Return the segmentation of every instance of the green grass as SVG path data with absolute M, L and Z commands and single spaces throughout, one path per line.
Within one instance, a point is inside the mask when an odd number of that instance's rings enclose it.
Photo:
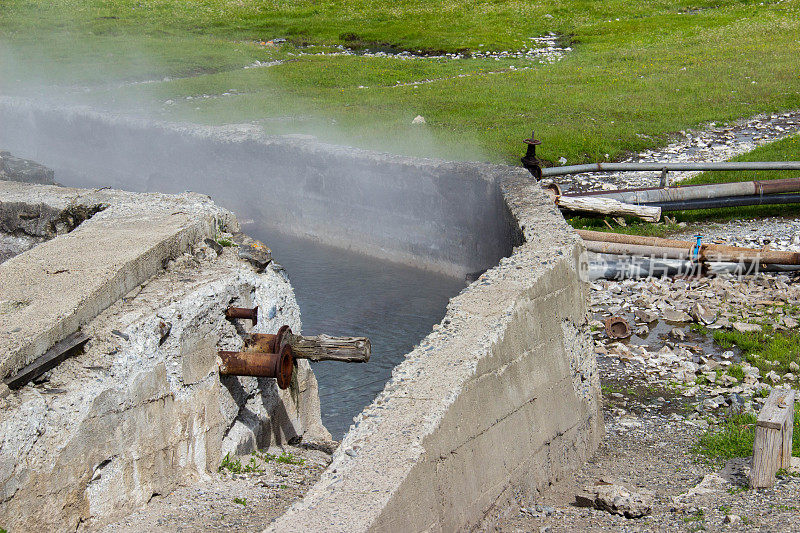
M 734 378 L 739 382 L 742 382 L 744 379 L 744 372 L 742 366 L 738 364 L 732 364 L 727 370 L 727 374 Z
M 714 461 L 723 461 L 737 457 L 746 457 L 752 455 L 756 420 L 756 416 L 749 414 L 730 415 L 719 427 L 711 429 L 701 436 L 693 451 Z M 800 424 L 794 424 L 793 437 L 792 456 L 800 456 Z M 800 402 L 794 408 L 800 408 Z
M 282 452 L 280 456 L 278 456 L 276 460 L 280 463 L 287 464 L 300 465 L 305 463 L 305 459 L 296 457 L 291 453 L 286 452 Z
M 744 333 L 733 330 L 718 330 L 714 332 L 714 341 L 724 349 L 739 348 L 742 352 L 742 357 L 760 370 L 763 376 L 773 369 L 780 377 L 790 371 L 789 366 L 791 362 L 800 363 L 800 335 L 791 332 L 773 331 L 768 326 L 764 326 L 764 332 Z M 731 366 L 730 373 L 736 364 Z
M 245 506 L 247 505 L 247 498 L 235 497 L 233 499 L 233 503 Z
M 218 469 L 219 473 L 226 470 L 232 474 L 249 473 L 263 473 L 264 469 L 253 456 L 251 457 L 248 463 L 243 465 L 240 459 L 231 457 L 229 453 L 223 458 Z
M 0 90 L 5 94 L 37 94 L 42 83 L 57 87 L 44 92 L 98 106 L 138 111 L 163 119 L 216 123 L 255 121 L 274 133 L 311 133 L 325 140 L 416 155 L 517 163 L 524 150 L 521 141 L 533 128 L 544 142 L 539 151 L 544 160 L 555 161 L 564 156 L 571 163 L 620 158 L 627 153 L 664 144 L 672 133 L 710 121 L 722 123 L 753 114 L 800 108 L 800 65 L 796 57 L 796 36 L 800 31 L 799 4 L 782 2 L 683 0 L 632 3 L 568 0 L 527 3 L 500 0 L 465 3 L 410 1 L 391 3 L 368 0 L 338 1 L 168 0 L 7 0 L 0 9 Z M 410 59 L 295 55 L 307 45 L 320 52 L 336 45 L 404 50 L 480 52 L 527 49 L 533 37 L 553 31 L 574 48 L 563 61 L 549 65 L 532 64 L 524 59 Z M 277 48 L 261 47 L 256 40 L 284 37 L 289 43 Z M 283 64 L 268 68 L 241 69 L 254 61 L 284 60 Z M 424 127 L 409 124 L 418 113 L 428 120 Z M 153 83 L 119 86 L 118 81 L 153 80 Z M 435 80 L 415 87 L 401 83 Z
M 750 152 L 734 158 L 730 161 L 795 161 L 800 159 L 800 135 L 794 135 L 756 148 Z M 731 171 L 719 172 L 715 171 L 702 173 L 681 183 L 682 184 L 726 183 L 730 182 L 752 180 L 766 180 L 793 177 L 797 177 L 798 172 L 792 171 Z
M 683 520 L 685 522 L 696 522 L 701 521 L 705 518 L 704 516 L 704 512 L 702 509 L 698 509 L 697 511 L 689 515 L 684 517 Z

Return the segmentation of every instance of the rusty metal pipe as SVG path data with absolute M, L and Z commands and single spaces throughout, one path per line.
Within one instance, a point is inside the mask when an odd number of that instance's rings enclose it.
M 234 307 L 228 307 L 226 311 L 226 318 L 233 319 L 247 319 L 252 320 L 252 324 L 255 325 L 257 324 L 257 318 L 258 306 L 252 308 Z
M 263 377 L 276 378 L 279 388 L 284 389 L 288 388 L 291 382 L 294 366 L 294 359 L 290 345 L 284 345 L 279 353 L 222 351 L 218 352 L 221 362 L 219 366 L 219 374 L 225 375 Z

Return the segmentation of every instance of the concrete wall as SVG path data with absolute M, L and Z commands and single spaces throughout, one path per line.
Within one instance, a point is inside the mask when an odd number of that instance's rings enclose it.
M 582 245 L 544 193 L 522 171 L 507 169 L 502 185 L 508 208 L 526 242 L 450 302 L 444 321 L 393 371 L 393 378 L 374 402 L 359 415 L 357 424 L 346 436 L 321 480 L 302 500 L 270 527 L 269 532 L 308 531 L 372 531 L 376 532 L 453 531 L 474 528 L 493 505 L 506 501 L 513 493 L 531 494 L 581 463 L 595 450 L 602 436 L 599 377 L 587 328 L 587 295 L 579 274 Z
M 109 523 L 147 502 L 155 494 L 167 494 L 180 484 L 193 483 L 216 469 L 225 453 L 240 453 L 301 437 L 310 441 L 331 439 L 321 423 L 316 381 L 307 361 L 299 361 L 291 387 L 281 392 L 273 379 L 222 377 L 218 373 L 217 349 L 241 350 L 243 324 L 224 319 L 225 309 L 231 305 L 260 307 L 257 331 L 274 333 L 283 323 L 300 330 L 299 310 L 290 284 L 280 268 L 269 266 L 260 274 L 228 247 L 219 255 L 200 240 L 178 249 L 158 248 L 147 255 L 147 264 L 158 264 L 158 273 L 137 283 L 96 316 L 82 314 L 81 326 L 90 339 L 84 352 L 65 361 L 38 380 L 0 398 L 0 525 L 12 531 L 73 531 Z M 160 198 L 166 212 L 189 211 L 200 220 L 215 211 L 210 205 L 197 205 L 197 195 L 173 198 L 104 191 L 102 217 L 119 216 L 132 199 L 152 208 L 141 211 L 137 230 L 143 235 L 152 229 L 146 216 Z M 80 255 L 82 250 L 70 250 L 69 242 L 83 244 L 70 233 L 53 239 L 0 265 L 0 277 L 36 251 L 47 271 L 48 250 L 60 253 L 54 259 L 69 267 L 68 253 Z M 24 187 L 35 208 L 42 199 L 56 211 L 61 197 L 74 200 L 83 193 L 93 206 L 96 198 L 91 191 L 1 183 L 10 188 Z M 83 271 L 83 278 L 98 277 L 107 295 L 142 273 L 134 263 L 124 263 L 116 270 Z M 62 276 L 60 286 L 50 285 L 56 310 L 64 302 L 56 296 L 73 294 L 74 277 Z M 0 304 L 0 327 L 35 303 L 25 306 Z M 11 197 L 15 206 L 24 203 L 7 189 L 0 202 Z M 74 315 L 63 313 L 54 319 L 56 325 Z M 90 299 L 78 303 L 93 308 L 98 300 Z M 49 270 L 50 277 L 59 279 L 59 273 Z M 99 256 L 96 263 L 108 266 Z
M 510 234 L 502 215 L 503 203 L 495 180 L 503 170 L 474 164 L 410 158 L 323 144 L 306 138 L 268 137 L 246 127 L 211 128 L 172 125 L 90 112 L 84 109 L 49 108 L 0 97 L 0 145 L 24 157 L 30 157 L 55 169 L 57 180 L 68 185 L 117 187 L 128 190 L 176 193 L 191 190 L 211 195 L 217 204 L 235 211 L 240 218 L 261 220 L 280 232 L 321 240 L 329 244 L 460 276 L 489 268 L 511 250 Z

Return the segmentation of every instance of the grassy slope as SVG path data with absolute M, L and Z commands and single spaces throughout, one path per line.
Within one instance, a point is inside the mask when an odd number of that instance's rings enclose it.
M 31 73 L 48 72 L 38 77 L 66 86 L 77 82 L 95 86 L 111 78 L 132 80 L 193 75 L 188 79 L 96 90 L 79 97 L 95 103 L 148 107 L 159 116 L 215 123 L 259 120 L 276 132 L 304 131 L 337 141 L 415 154 L 515 162 L 523 150 L 520 142 L 534 127 L 544 143 L 539 152 L 549 161 L 565 156 L 570 163 L 609 158 L 662 143 L 670 133 L 708 121 L 722 122 L 757 113 L 800 107 L 800 68 L 796 56 L 800 22 L 797 3 L 660 1 L 639 3 L 570 1 L 526 3 L 505 1 L 459 3 L 411 1 L 392 3 L 365 1 L 272 2 L 205 0 L 186 1 L 80 0 L 38 1 L 12 0 L 3 3 L 0 36 L 13 45 L 14 76 L 0 76 L 0 90 L 13 93 Z M 570 37 L 575 51 L 554 65 L 533 65 L 525 60 L 457 60 L 295 56 L 296 45 L 377 44 L 412 50 L 517 50 L 529 47 L 530 38 L 551 30 Z M 252 40 L 286 37 L 291 43 L 277 49 L 258 46 Z M 255 60 L 290 60 L 272 68 L 240 69 Z M 422 128 L 409 125 L 416 114 L 425 116 L 429 124 Z M 440 80 L 415 87 L 395 84 L 430 79 Z M 232 91 L 233 96 L 202 98 Z

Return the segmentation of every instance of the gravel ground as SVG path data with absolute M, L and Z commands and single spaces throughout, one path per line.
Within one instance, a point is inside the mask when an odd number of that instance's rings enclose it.
M 746 466 L 734 459 L 724 468 L 718 469 L 699 460 L 688 451 L 694 444 L 701 430 L 688 424 L 671 422 L 662 412 L 662 407 L 648 399 L 626 397 L 606 403 L 606 438 L 595 456 L 576 473 L 560 480 L 534 500 L 521 499 L 489 516 L 481 529 L 485 531 L 519 532 L 542 531 L 667 531 L 730 530 L 753 531 L 800 531 L 800 478 L 788 477 L 778 480 L 773 488 L 755 492 L 746 489 Z M 637 491 L 651 491 L 653 495 L 652 513 L 644 518 L 630 519 L 605 511 L 576 505 L 576 495 L 583 494 L 601 480 L 613 482 Z M 702 494 L 686 494 L 693 488 L 701 484 L 705 478 L 708 489 Z M 618 409 L 629 409 L 635 415 L 619 417 Z
M 249 464 L 255 465 L 255 471 L 235 473 L 224 467 L 219 473 L 211 474 L 208 479 L 189 486 L 181 487 L 169 494 L 154 497 L 146 506 L 123 519 L 101 530 L 108 533 L 147 533 L 160 531 L 179 532 L 213 531 L 242 532 L 262 531 L 274 519 L 279 516 L 294 502 L 302 498 L 308 489 L 313 485 L 330 462 L 330 454 L 334 451 L 335 443 L 320 446 L 287 446 L 281 449 L 268 450 L 277 458 L 283 453 L 292 454 L 283 456 L 301 460 L 303 464 L 287 464 L 260 453 L 239 457 L 243 469 Z
M 712 463 L 693 451 L 699 437 L 733 412 L 758 412 L 764 399 L 753 397 L 754 392 L 775 387 L 798 388 L 798 372 L 776 372 L 748 364 L 737 349 L 725 350 L 713 342 L 713 330 L 757 327 L 761 323 L 785 332 L 797 332 L 800 286 L 797 274 L 761 274 L 754 276 L 689 279 L 601 280 L 591 283 L 594 337 L 603 386 L 606 438 L 596 453 L 579 471 L 564 477 L 532 498 L 522 498 L 490 512 L 480 530 L 509 531 L 696 531 L 701 530 L 800 531 L 800 477 L 780 477 L 773 488 L 755 491 L 747 488 L 750 458 L 733 459 L 724 465 Z M 722 127 L 712 125 L 705 131 L 681 132 L 681 139 L 661 150 L 635 155 L 625 161 L 721 161 L 798 131 L 800 127 L 800 112 L 755 117 Z M 800 252 L 800 219 L 774 218 L 694 225 L 675 237 L 694 241 L 695 234 L 703 234 L 703 241 Z M 657 186 L 657 172 L 558 177 L 562 188 L 581 190 Z M 633 493 L 632 501 L 651 501 L 644 517 L 628 518 L 590 505 L 603 484 Z M 631 339 L 620 341 L 609 339 L 601 321 L 612 315 L 625 316 L 634 331 Z M 731 378 L 726 371 L 733 365 L 742 366 L 746 375 L 742 381 Z M 672 173 L 672 179 L 688 178 L 692 173 Z M 702 324 L 697 311 L 712 323 Z M 701 324 L 710 331 L 698 331 Z
M 752 150 L 759 146 L 772 142 L 796 133 L 800 130 L 800 110 L 786 113 L 767 115 L 760 115 L 725 125 L 709 124 L 706 129 L 681 131 L 679 138 L 664 148 L 632 155 L 619 162 L 683 162 L 724 161 Z M 592 190 L 659 186 L 660 172 L 627 172 L 626 173 L 582 174 L 554 178 L 564 190 L 585 191 Z M 695 175 L 699 172 L 670 172 L 669 177 L 670 182 L 677 182 Z

